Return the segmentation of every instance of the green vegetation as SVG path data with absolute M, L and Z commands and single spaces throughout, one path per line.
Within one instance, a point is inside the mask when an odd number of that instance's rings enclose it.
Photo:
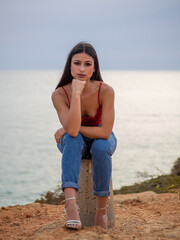
M 47 193 L 43 194 L 41 194 L 41 198 L 34 201 L 37 203 L 46 204 L 58 205 L 63 204 L 65 198 L 63 193 L 61 187 L 58 185 L 56 189 L 52 191 L 48 191 Z
M 178 176 L 170 174 L 171 175 L 164 175 L 156 177 L 138 184 L 138 183 L 133 184 L 135 185 L 128 186 L 124 186 L 118 190 L 114 190 L 113 193 L 116 194 L 123 194 L 134 193 L 138 193 L 148 191 L 155 191 L 153 192 L 160 193 L 175 192 L 175 188 L 176 189 L 180 188 L 180 176 Z
M 165 193 L 169 192 L 173 193 L 176 192 L 176 189 L 180 189 L 180 158 L 178 158 L 175 162 L 171 170 L 171 174 L 163 175 L 155 177 L 151 176 L 151 180 L 147 180 L 141 183 L 135 183 L 134 185 L 126 186 L 121 187 L 119 190 L 114 190 L 113 193 L 115 194 L 119 194 L 138 193 L 148 191 L 153 191 L 157 193 Z M 145 177 L 149 175 L 145 174 L 142 173 L 141 176 L 145 175 Z

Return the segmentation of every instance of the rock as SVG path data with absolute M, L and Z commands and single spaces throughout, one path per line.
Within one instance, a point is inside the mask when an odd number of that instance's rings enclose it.
M 0 208 L 3 210 L 8 211 L 8 208 L 3 206 Z

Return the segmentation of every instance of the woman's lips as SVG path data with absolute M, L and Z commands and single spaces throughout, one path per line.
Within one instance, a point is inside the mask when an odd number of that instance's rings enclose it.
M 86 76 L 83 74 L 78 74 L 77 73 L 78 77 L 82 78 Z

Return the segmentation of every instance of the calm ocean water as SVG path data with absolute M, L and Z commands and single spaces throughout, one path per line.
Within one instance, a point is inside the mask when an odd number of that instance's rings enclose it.
M 59 79 L 61 72 L 55 71 L 0 71 L 0 78 L 0 177 L 0 206 L 20 204 L 25 204 L 31 202 L 40 197 L 40 194 L 56 187 L 60 180 L 61 171 L 60 164 L 61 155 L 57 149 L 53 134 L 60 126 L 57 115 L 51 101 L 51 94 Z M 113 182 L 114 190 L 122 186 L 132 184 L 140 180 L 137 175 L 137 172 L 147 172 L 151 174 L 169 173 L 174 162 L 180 155 L 180 72 L 136 71 L 127 72 L 125 71 L 102 71 L 103 79 L 114 88 L 116 96 L 115 104 L 116 112 L 114 131 L 118 139 L 118 144 L 117 149 L 113 157 Z

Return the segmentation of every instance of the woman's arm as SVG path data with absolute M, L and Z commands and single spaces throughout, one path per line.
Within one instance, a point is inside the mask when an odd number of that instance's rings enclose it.
M 80 81 L 76 79 L 73 79 L 71 87 L 72 87 L 71 101 L 70 108 L 70 110 L 68 107 L 65 102 L 64 95 L 62 94 L 60 94 L 59 89 L 55 90 L 52 95 L 52 99 L 53 103 L 58 115 L 60 121 L 65 131 L 70 135 L 74 137 L 77 136 L 78 133 L 81 125 L 81 109 L 80 96 L 82 92 L 84 87 L 85 81 Z
M 80 132 L 83 136 L 94 139 L 97 138 L 107 139 L 110 137 L 112 130 L 114 122 L 114 114 L 115 116 L 114 109 L 114 91 L 110 86 L 103 84 L 101 90 L 101 95 L 102 111 L 101 126 L 99 127 L 91 127 L 81 126 L 80 128 Z

